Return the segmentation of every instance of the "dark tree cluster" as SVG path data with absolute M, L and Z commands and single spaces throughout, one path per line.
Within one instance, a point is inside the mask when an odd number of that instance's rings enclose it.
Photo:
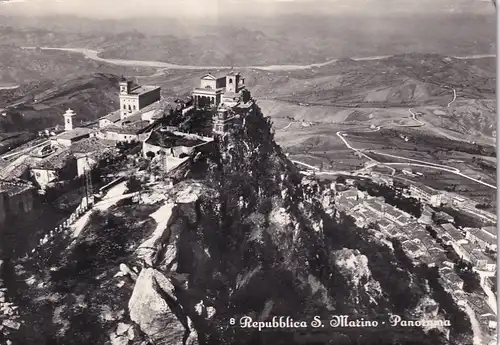
M 464 282 L 464 291 L 470 293 L 482 290 L 480 283 L 480 277 L 478 273 L 473 271 L 471 264 L 462 260 L 458 260 L 455 264 L 455 271 Z
M 427 225 L 426 229 L 429 233 L 441 246 L 446 252 L 446 257 L 456 265 L 454 267 L 457 274 L 464 282 L 464 291 L 468 292 L 472 292 L 477 291 L 481 289 L 480 282 L 480 278 L 477 272 L 474 272 L 472 268 L 472 264 L 466 262 L 460 258 L 452 247 L 447 245 L 443 243 L 441 239 L 437 238 L 437 234 L 435 230 L 431 226 Z
M 489 203 L 479 203 L 481 204 L 477 204 L 476 203 L 475 208 L 480 209 L 482 210 L 491 208 L 493 206 Z
M 421 217 L 423 209 L 423 205 L 417 200 L 418 199 L 405 197 L 403 194 L 403 189 L 401 188 L 385 186 L 386 185 L 379 185 L 375 183 L 370 181 L 365 180 L 363 181 L 358 181 L 357 184 L 358 189 L 362 191 L 366 191 L 369 195 L 379 197 L 384 197 L 385 201 L 389 204 L 407 213 L 412 215 L 417 218 Z
M 140 181 L 135 176 L 131 176 L 128 180 L 126 185 L 128 194 L 129 193 L 133 193 L 142 190 L 142 185 Z
M 433 298 L 439 303 L 440 307 L 445 313 L 447 318 L 452 321 L 451 324 L 451 335 L 456 340 L 461 338 L 462 342 L 464 338 L 470 340 L 472 333 L 471 325 L 468 317 L 457 305 L 450 294 L 444 290 L 438 279 L 440 277 L 439 272 L 437 267 L 429 267 L 423 264 L 418 267 L 418 268 L 426 278 L 431 289 Z M 462 343 L 461 341 L 456 343 Z

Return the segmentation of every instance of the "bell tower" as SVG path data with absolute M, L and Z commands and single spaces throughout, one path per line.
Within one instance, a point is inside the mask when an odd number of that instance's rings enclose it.
M 68 108 L 68 110 L 63 114 L 64 120 L 65 131 L 69 131 L 73 130 L 73 117 L 76 115 L 74 111 Z
M 239 86 L 240 78 L 240 74 L 233 71 L 226 76 L 226 92 L 231 92 L 236 93 L 240 90 L 238 88 Z
M 127 81 L 124 77 L 122 77 L 119 83 L 120 93 L 120 95 L 128 95 L 130 92 L 132 82 L 131 81 Z
M 213 134 L 216 135 L 222 135 L 225 133 L 226 127 L 226 122 L 228 115 L 228 110 L 223 108 L 222 109 L 218 109 L 216 114 L 214 115 L 213 122 Z

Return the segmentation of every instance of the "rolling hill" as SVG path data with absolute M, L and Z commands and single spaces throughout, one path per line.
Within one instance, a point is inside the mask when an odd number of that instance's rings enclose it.
M 308 71 L 303 71 L 264 73 L 248 79 L 248 85 L 258 84 L 256 93 L 271 93 L 271 97 L 287 101 L 323 105 L 333 105 L 351 107 L 395 107 L 409 105 L 413 106 L 435 104 L 445 105 L 453 99 L 452 89 L 455 88 L 460 97 L 470 99 L 491 99 L 495 97 L 496 81 L 494 69 L 495 59 L 486 58 L 478 63 L 474 60 L 462 60 L 434 54 L 408 54 L 389 57 L 384 59 L 360 61 L 347 60 Z
M 75 77 L 89 75 L 95 72 L 130 75 L 145 75 L 152 74 L 154 70 L 147 68 L 127 67 L 115 66 L 87 59 L 78 54 L 73 54 L 61 51 L 24 50 L 12 45 L 6 45 L 6 41 L 1 41 L 1 34 L 0 36 L 0 74 L 0 86 L 5 85 L 11 85 L 26 84 L 32 82 L 38 82 L 46 80 L 68 80 Z M 3 103 L 11 99 L 2 94 L 0 107 L 6 106 Z
M 376 60 L 357 61 L 346 59 L 318 68 L 288 71 L 266 71 L 254 69 L 239 69 L 244 75 L 247 86 L 262 104 L 263 109 L 274 119 L 283 119 L 289 121 L 306 121 L 320 123 L 348 123 L 366 126 L 372 124 L 385 126 L 409 118 L 408 108 L 413 107 L 419 111 L 424 120 L 451 134 L 467 133 L 472 136 L 493 137 L 496 105 L 494 101 L 495 87 L 495 60 L 490 58 L 464 60 L 432 54 L 407 54 Z M 47 81 L 32 83 L 15 90 L 0 90 L 0 108 L 18 102 L 27 102 L 28 108 L 22 109 L 28 117 L 37 120 L 27 125 L 31 128 L 39 128 L 43 125 L 58 123 L 59 115 L 62 108 L 70 106 L 81 112 L 85 119 L 92 119 L 116 107 L 111 101 L 116 102 L 114 85 L 117 77 L 102 73 L 89 76 L 94 64 L 98 66 L 97 70 L 119 71 L 118 67 L 83 59 L 77 54 L 42 52 L 25 52 L 35 60 L 38 56 L 45 59 L 54 54 L 62 61 L 58 66 L 54 61 L 44 69 L 45 62 L 26 64 L 32 73 L 48 74 L 47 70 L 66 75 L 65 82 Z M 158 70 L 154 73 L 150 68 L 145 75 L 137 78 L 141 84 L 161 84 L 163 95 L 176 97 L 188 95 L 193 87 L 197 86 L 200 76 L 207 71 Z M 33 108 L 28 104 L 34 97 L 48 98 Z M 5 126 L 5 119 L 3 129 L 18 131 L 20 126 Z M 453 99 L 453 88 L 458 96 L 449 109 L 448 105 Z M 81 59 L 83 65 L 74 65 L 72 59 Z M 443 108 L 441 116 L 433 112 L 435 108 Z M 20 63 L 10 60 L 10 65 L 16 66 Z M 81 88 L 88 94 L 76 92 Z M 40 120 L 48 116 L 51 120 Z M 64 64 L 66 57 L 71 61 Z
M 490 4 L 479 3 L 471 7 L 468 0 L 442 1 L 422 11 L 397 11 L 390 13 L 394 4 L 406 9 L 408 3 L 389 0 L 384 10 L 371 13 L 344 12 L 339 6 L 314 10 L 319 4 L 304 6 L 290 14 L 291 3 L 280 4 L 266 15 L 251 15 L 257 8 L 235 15 L 227 14 L 225 5 L 212 20 L 189 20 L 179 15 L 172 14 L 173 18 L 162 20 L 158 18 L 138 18 L 123 20 L 92 20 L 76 17 L 49 16 L 43 19 L 39 17 L 34 19 L 0 17 L 0 42 L 7 45 L 22 46 L 43 46 L 85 48 L 102 51 L 102 57 L 138 60 L 152 60 L 194 65 L 233 65 L 238 66 L 280 64 L 302 64 L 323 62 L 335 58 L 360 57 L 379 55 L 434 52 L 446 55 L 467 55 L 475 52 L 484 54 L 495 52 L 495 31 L 496 19 L 494 10 Z M 367 4 L 352 6 L 362 10 Z M 449 11 L 448 6 L 453 6 L 454 11 Z M 464 4 L 468 7 L 459 11 Z M 249 6 L 242 3 L 239 7 Z
M 0 117 L 0 128 L 4 131 L 36 131 L 63 123 L 62 115 L 67 108 L 73 109 L 76 113 L 76 123 L 94 120 L 118 108 L 118 88 L 119 76 L 108 74 L 97 73 L 88 76 L 75 78 L 60 82 L 48 81 L 40 83 L 34 83 L 24 86 L 19 90 L 6 90 L 0 91 L 0 95 L 7 94 L 12 103 L 18 104 L 4 111 L 7 115 Z

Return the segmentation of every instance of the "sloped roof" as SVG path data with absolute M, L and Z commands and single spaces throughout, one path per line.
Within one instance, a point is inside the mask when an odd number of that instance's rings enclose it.
M 90 138 L 84 139 L 73 144 L 69 149 L 74 153 L 86 153 L 105 150 L 112 148 L 116 146 L 115 142 L 93 137 L 95 138 Z
M 392 206 L 387 205 L 385 209 L 385 212 L 396 218 L 398 218 L 404 215 L 404 213 L 400 210 Z
M 416 243 L 409 241 L 403 244 L 406 249 L 414 253 L 419 251 L 421 249 Z
M 61 134 L 57 135 L 57 139 L 62 139 L 69 140 L 79 138 L 88 135 L 94 131 L 94 129 L 88 128 L 77 127 L 72 130 L 63 132 Z
M 497 228 L 493 226 L 490 226 L 486 227 L 480 228 L 484 231 L 492 235 L 493 236 L 497 236 Z
M 143 85 L 137 85 L 131 89 L 129 94 L 134 95 L 141 95 L 157 89 L 160 89 L 160 86 L 151 85 L 147 85 L 141 86 Z
M 35 188 L 32 184 L 23 182 L 1 181 L 0 182 L 0 193 L 6 193 L 10 196 L 16 195 L 21 193 L 29 189 L 33 189 Z
M 18 164 L 12 169 L 4 169 L 0 174 L 0 178 L 4 180 L 11 181 L 15 179 L 19 178 L 29 169 L 33 162 L 31 157 L 26 156 L 25 160 L 19 164 Z
M 223 72 L 218 72 L 212 73 L 214 72 L 209 72 L 201 77 L 201 79 L 206 79 L 215 80 L 219 79 L 224 78 L 227 76 L 227 73 Z
M 463 282 L 463 280 L 452 270 L 448 271 L 442 272 L 439 274 L 445 279 L 452 283 L 459 284 Z
M 381 225 L 383 227 L 387 227 L 393 225 L 393 223 L 388 220 L 384 218 L 379 221 L 379 225 Z
M 120 120 L 120 110 L 119 110 L 112 112 L 100 118 L 99 120 L 108 120 L 114 123 Z
M 486 255 L 479 250 L 474 250 L 470 255 L 477 259 L 475 260 L 483 260 L 487 261 L 488 264 L 492 264 L 496 262 L 490 257 Z
M 102 131 L 109 132 L 113 132 L 121 134 L 134 134 L 134 135 L 138 134 L 143 130 L 147 128 L 150 124 L 148 121 L 139 121 L 132 123 L 129 125 L 124 125 L 123 127 L 115 126 L 111 126 L 107 127 Z
M 71 155 L 72 154 L 71 150 L 67 149 L 54 154 L 43 160 L 34 164 L 32 169 L 55 170 L 60 169 L 64 167 L 68 159 Z
M 480 229 L 473 229 L 469 231 L 471 232 L 470 233 L 477 238 L 489 244 L 495 244 L 496 242 L 496 237 L 494 237 L 491 233 L 484 231 L 483 231 Z
M 374 199 L 373 199 L 366 201 L 367 206 L 368 206 L 374 209 L 379 212 L 383 212 L 383 207 L 382 203 Z

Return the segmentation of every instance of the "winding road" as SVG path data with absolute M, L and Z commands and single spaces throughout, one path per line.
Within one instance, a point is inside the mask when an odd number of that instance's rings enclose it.
M 456 91 L 457 90 L 453 89 L 453 97 L 452 101 L 448 103 L 447 107 L 451 107 L 450 106 L 454 101 L 455 103 L 455 101 L 457 97 Z
M 49 143 L 49 140 L 46 140 L 42 142 L 33 146 L 28 147 L 21 150 L 1 156 L 2 159 L 6 160 L 11 157 L 24 154 L 38 147 L 40 147 L 44 145 Z
M 347 148 L 353 151 L 376 165 L 384 166 L 392 170 L 394 175 L 396 170 L 390 166 L 402 165 L 422 167 L 444 171 L 449 172 L 493 189 L 497 189 L 497 186 L 485 182 L 467 175 L 463 173 L 457 168 L 425 161 L 389 154 L 365 149 L 361 149 L 355 148 L 348 142 L 346 138 L 348 134 L 342 131 L 338 131 L 336 134 L 341 140 Z M 409 161 L 407 162 L 400 162 L 382 163 L 369 156 L 364 152 L 380 155 L 386 157 Z M 425 123 L 417 119 L 415 114 L 410 107 L 408 110 L 413 120 L 419 123 L 418 125 L 409 125 L 410 126 L 424 126 Z M 318 168 L 300 161 L 291 161 L 297 164 L 305 166 L 315 171 L 319 171 Z M 378 126 L 375 130 L 369 130 L 369 132 L 375 132 L 380 130 L 382 126 Z M 454 96 L 453 101 L 449 103 L 449 105 L 455 101 L 456 97 L 456 92 L 453 88 Z M 292 122 L 281 130 L 287 130 L 293 122 Z M 367 169 L 367 167 L 357 170 L 360 172 Z M 408 125 L 402 125 L 405 127 Z
M 493 185 L 487 183 L 464 174 L 458 169 L 453 167 L 419 160 L 393 155 L 383 153 L 369 150 L 370 154 L 371 153 L 393 158 L 398 159 L 405 160 L 418 163 L 381 163 L 363 153 L 365 150 L 352 147 L 346 139 L 347 134 L 343 132 L 339 131 L 335 134 L 342 140 L 346 147 L 356 152 L 360 153 L 371 161 L 379 163 L 381 165 L 406 165 L 423 167 L 445 171 L 455 174 L 470 180 L 488 187 L 493 189 L 497 189 L 497 187 Z
M 465 311 L 469 317 L 471 324 L 471 325 L 473 332 L 473 345 L 484 345 L 483 340 L 481 329 L 480 325 L 475 313 L 469 305 L 467 304 L 465 307 Z
M 404 126 L 415 127 L 420 127 L 425 125 L 425 123 L 421 121 L 416 118 L 416 114 L 413 112 L 411 108 L 407 110 L 409 111 L 411 117 L 414 121 L 418 123 L 417 125 L 406 125 Z
M 86 58 L 107 63 L 124 66 L 138 66 L 171 69 L 197 70 L 216 69 L 223 69 L 232 68 L 229 66 L 205 66 L 181 65 L 158 61 L 131 60 L 119 59 L 107 59 L 99 57 L 99 51 L 81 48 L 39 47 L 39 49 L 46 50 L 55 50 L 79 53 L 83 54 Z M 497 189 L 497 187 L 466 175 L 462 173 L 457 169 L 452 167 L 421 161 L 409 159 L 404 157 L 373 152 L 374 153 L 394 158 L 419 162 L 424 166 L 431 168 L 450 172 L 458 175 L 491 188 Z M 307 69 L 325 66 L 336 62 L 340 59 L 333 59 L 325 62 L 305 65 L 279 65 L 257 66 L 247 66 L 246 68 L 281 71 Z M 362 150 L 352 147 L 345 138 L 342 132 L 338 131 L 337 135 L 344 143 L 349 148 L 372 162 L 385 165 L 366 155 Z M 463 60 L 468 59 L 477 59 L 491 57 L 495 57 L 495 54 L 476 54 L 478 55 L 460 56 L 454 56 L 454 58 Z M 355 61 L 376 60 L 380 60 L 393 56 L 391 55 L 385 55 L 383 56 L 377 56 L 357 58 L 350 58 Z M 419 125 L 424 125 L 424 123 L 416 119 L 415 113 L 409 109 L 410 114 L 415 121 L 419 122 Z M 456 100 L 456 92 L 453 88 L 454 98 L 448 105 L 449 106 Z M 295 162 L 304 166 L 313 167 L 301 162 Z M 36 49 L 37 47 L 22 47 L 25 49 Z
M 118 59 L 109 59 L 99 57 L 99 51 L 82 48 L 47 47 L 46 47 L 21 47 L 24 49 L 56 50 L 83 54 L 87 58 L 97 61 L 123 66 L 134 66 L 158 68 L 188 70 L 204 70 L 231 69 L 231 66 L 206 66 L 182 65 L 159 61 L 134 60 Z M 242 66 L 237 68 L 245 68 L 276 71 L 301 70 L 322 67 L 339 61 L 339 59 L 332 59 L 325 62 L 302 65 L 284 65 L 250 66 Z M 380 60 L 394 56 L 392 55 L 384 55 L 382 56 L 360 57 L 349 58 L 352 60 L 359 61 Z M 495 57 L 495 54 L 477 54 L 479 55 L 459 56 L 452 56 L 457 59 L 475 59 L 491 57 Z
M 19 87 L 19 85 L 13 85 L 11 86 L 0 86 L 0 90 L 8 90 L 15 89 Z

